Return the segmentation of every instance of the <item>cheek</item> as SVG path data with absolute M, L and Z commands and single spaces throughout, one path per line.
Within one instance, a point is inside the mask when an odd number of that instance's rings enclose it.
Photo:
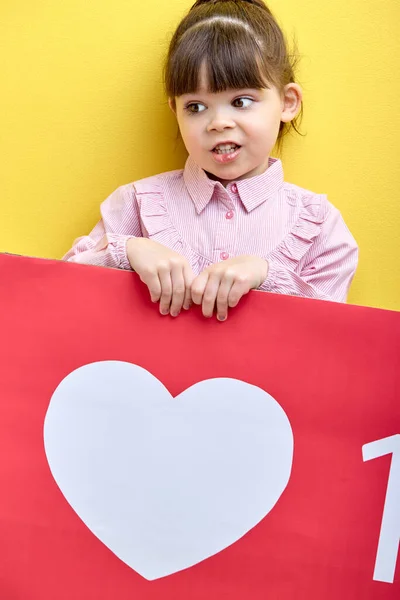
M 193 147 L 198 146 L 200 142 L 200 131 L 198 125 L 185 122 L 187 123 L 182 124 L 180 128 L 181 134 L 186 146 Z
M 279 126 L 280 120 L 275 115 L 265 114 L 254 120 L 248 123 L 247 134 L 257 143 L 262 146 L 269 143 L 272 137 L 276 135 L 279 130 Z

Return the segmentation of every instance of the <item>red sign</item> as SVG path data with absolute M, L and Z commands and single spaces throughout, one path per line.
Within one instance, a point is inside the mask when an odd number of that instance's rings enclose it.
M 0 473 L 0 596 L 2 600 L 203 600 L 242 599 L 313 600 L 398 600 L 400 592 L 400 313 L 255 292 L 244 298 L 225 323 L 204 319 L 196 306 L 176 319 L 161 316 L 135 273 L 4 255 L 0 257 L 1 296 L 0 301 L 0 430 L 1 450 Z M 116 489 L 114 471 L 102 454 L 114 426 L 129 440 L 130 421 L 112 423 L 107 412 L 97 451 L 102 460 L 94 465 L 78 454 L 82 406 L 96 384 L 104 398 L 95 414 L 84 413 L 94 424 L 104 407 L 111 411 L 121 398 L 116 381 L 108 390 L 106 372 L 110 363 L 121 371 L 137 372 L 142 377 L 140 393 L 176 399 L 174 419 L 190 429 L 185 438 L 193 460 L 193 438 L 208 463 L 193 462 L 190 472 L 178 472 L 170 460 L 171 476 L 155 482 L 166 493 L 146 497 L 145 518 L 137 520 L 141 529 L 120 553 L 104 523 L 91 521 L 91 513 L 105 515 L 104 497 L 117 504 L 128 488 Z M 256 501 L 266 491 L 252 490 L 246 451 L 257 453 L 247 427 L 258 427 L 245 421 L 263 395 L 282 417 L 291 453 L 286 479 L 262 519 Z M 228 517 L 238 498 L 231 491 L 242 487 L 249 500 L 239 510 L 244 529 L 223 540 L 220 551 L 210 540 L 224 519 L 217 518 L 213 532 L 179 529 L 179 519 L 203 519 L 203 513 L 225 505 Z M 137 448 L 144 447 L 125 480 L 141 476 L 137 468 L 162 461 L 170 450 L 168 436 L 171 418 L 154 411 L 158 429 L 132 436 Z M 170 539 L 160 523 L 164 538 L 150 540 L 151 512 L 176 518 L 176 538 Z M 63 421 L 59 394 L 67 389 L 77 421 Z M 193 506 L 193 488 L 201 474 L 214 473 L 222 455 L 225 462 L 219 476 L 200 486 Z M 129 567 L 130 546 L 146 538 L 146 566 L 140 567 L 140 551 Z M 179 512 L 169 505 L 171 480 L 182 482 Z M 175 547 L 186 536 L 188 564 L 174 562 Z M 76 471 L 87 475 L 88 486 L 70 487 Z M 243 427 L 228 419 L 232 401 L 232 411 L 242 410 Z M 64 457 L 69 481 L 56 470 Z M 171 549 L 171 565 L 162 570 L 168 545 Z M 215 415 L 203 412 L 215 400 Z M 226 427 L 216 412 L 227 411 Z M 90 483 L 97 467 L 96 489 Z M 93 430 L 81 435 L 93 441 Z M 214 426 L 221 427 L 221 445 Z M 62 448 L 56 460 L 53 448 Z M 121 512 L 118 526 L 125 523 Z M 222 494 L 225 504 L 217 505 Z

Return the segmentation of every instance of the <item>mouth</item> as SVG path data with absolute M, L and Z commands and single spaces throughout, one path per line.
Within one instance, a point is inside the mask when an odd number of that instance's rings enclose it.
M 225 142 L 214 147 L 211 152 L 215 161 L 220 164 L 229 163 L 235 160 L 239 155 L 242 147 L 234 142 Z

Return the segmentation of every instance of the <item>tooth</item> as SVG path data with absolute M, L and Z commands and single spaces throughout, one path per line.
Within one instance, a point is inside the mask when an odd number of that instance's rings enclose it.
M 226 152 L 225 153 L 231 150 L 234 150 L 236 146 L 236 144 L 222 144 L 216 147 L 216 152 L 222 153 Z

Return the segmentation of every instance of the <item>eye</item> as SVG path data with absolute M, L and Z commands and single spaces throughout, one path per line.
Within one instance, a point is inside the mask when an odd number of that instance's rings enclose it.
M 191 114 L 196 114 L 204 111 L 206 107 L 203 104 L 199 103 L 190 103 L 185 107 L 185 111 L 186 111 Z
M 252 99 L 244 97 L 239 97 L 241 98 L 237 98 L 233 101 L 233 105 L 238 108 L 249 108 L 254 101 Z

